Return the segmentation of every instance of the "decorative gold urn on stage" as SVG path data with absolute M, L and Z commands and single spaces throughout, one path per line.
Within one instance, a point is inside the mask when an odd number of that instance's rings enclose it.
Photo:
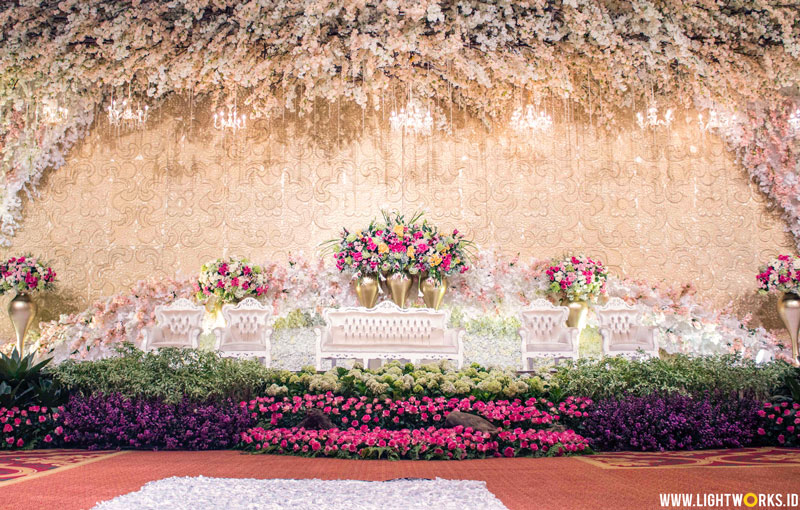
M 798 331 L 800 328 L 800 296 L 794 293 L 787 293 L 782 294 L 778 301 L 777 305 L 778 313 L 791 338 L 792 348 L 792 357 L 795 364 L 800 363 L 800 356 L 798 344 Z
M 411 294 L 411 291 L 416 277 L 401 272 L 397 272 L 386 276 L 385 280 L 389 295 L 392 301 L 400 307 L 405 308 Z
M 443 278 L 439 281 L 424 274 L 421 276 L 419 285 L 426 307 L 438 310 L 446 293 L 448 286 L 447 278 Z
M 586 319 L 588 312 L 588 303 L 585 301 L 568 301 L 564 304 L 569 308 L 569 314 L 567 320 L 567 327 L 575 327 L 582 330 L 586 323 Z
M 10 302 L 8 308 L 8 313 L 14 327 L 16 335 L 16 348 L 20 355 L 24 355 L 24 349 L 25 335 L 33 322 L 38 309 L 36 302 L 31 297 L 28 293 L 23 292 L 17 294 Z
M 368 308 L 373 308 L 377 302 L 379 286 L 377 277 L 373 275 L 366 276 L 362 276 L 354 281 L 354 286 L 357 298 L 360 306 Z

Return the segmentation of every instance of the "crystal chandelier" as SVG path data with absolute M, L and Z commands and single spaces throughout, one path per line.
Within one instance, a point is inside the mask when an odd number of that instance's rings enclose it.
M 737 117 L 735 113 L 729 114 L 722 112 L 718 112 L 715 110 L 710 110 L 708 113 L 708 120 L 706 121 L 702 113 L 698 114 L 698 124 L 703 131 L 718 130 L 724 130 L 731 127 L 737 123 Z
M 115 100 L 112 93 L 112 98 L 107 110 L 109 123 L 113 126 L 117 127 L 122 126 L 127 126 L 139 129 L 143 127 L 148 120 L 149 109 L 147 105 L 142 108 L 138 102 L 135 111 L 131 105 L 130 97 L 121 101 Z
M 795 134 L 800 134 L 800 108 L 798 108 L 789 116 L 788 121 L 789 125 Z
M 411 97 L 405 107 L 401 107 L 399 111 L 393 110 L 390 115 L 390 125 L 393 130 L 416 135 L 428 135 L 432 133 L 434 121 L 430 109 L 424 107 Z
M 641 129 L 650 128 L 655 128 L 661 126 L 669 128 L 674 118 L 674 112 L 672 108 L 667 109 L 663 116 L 664 117 L 659 117 L 659 111 L 657 106 L 651 106 L 644 112 L 637 112 L 637 123 Z
M 552 117 L 544 111 L 537 111 L 533 105 L 528 105 L 524 108 L 519 105 L 513 112 L 510 120 L 510 124 L 512 128 L 519 132 L 528 131 L 545 131 L 550 129 L 553 125 Z
M 59 105 L 55 100 L 47 100 L 42 104 L 41 117 L 43 123 L 53 125 L 62 123 L 67 120 L 69 113 L 68 109 Z
M 215 129 L 224 130 L 230 129 L 234 133 L 246 127 L 246 114 L 239 115 L 235 104 L 232 105 L 228 105 L 227 112 L 223 109 L 221 109 L 213 115 L 213 124 Z

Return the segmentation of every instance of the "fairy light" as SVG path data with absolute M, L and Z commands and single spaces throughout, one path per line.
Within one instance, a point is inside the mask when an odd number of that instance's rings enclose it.
M 389 120 L 392 130 L 419 135 L 428 135 L 432 132 L 434 123 L 430 109 L 424 107 L 411 97 L 406 105 L 398 111 L 392 110 Z
M 537 111 L 535 105 L 528 105 L 524 107 L 519 106 L 513 111 L 510 120 L 510 124 L 513 129 L 519 132 L 529 132 L 546 131 L 552 128 L 553 124 L 552 117 L 543 110 Z
M 142 128 L 146 124 L 149 114 L 149 109 L 148 105 L 141 106 L 137 101 L 136 109 L 133 108 L 130 96 L 121 100 L 114 99 L 113 94 L 107 110 L 108 119 L 110 124 L 115 127 L 128 126 L 135 128 Z
M 637 123 L 641 129 L 661 127 L 670 127 L 674 119 L 674 112 L 673 108 L 668 108 L 662 117 L 659 114 L 658 106 L 652 105 L 645 111 L 636 113 Z
M 234 133 L 246 127 L 246 115 L 244 114 L 239 115 L 236 105 L 232 104 L 233 105 L 228 105 L 227 110 L 221 109 L 213 114 L 213 124 L 215 129 L 222 130 L 230 130 Z
M 66 121 L 69 115 L 69 111 L 68 108 L 60 106 L 55 100 L 47 100 L 42 104 L 41 117 L 43 123 L 53 125 L 60 124 Z

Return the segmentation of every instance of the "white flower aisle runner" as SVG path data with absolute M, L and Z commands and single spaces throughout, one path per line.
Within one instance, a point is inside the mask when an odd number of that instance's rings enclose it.
M 461 510 L 468 508 L 487 510 L 508 510 L 487 488 L 484 481 L 434 479 L 403 479 L 387 481 L 265 479 L 208 478 L 201 477 L 173 477 L 147 483 L 140 490 L 97 504 L 93 510 L 154 510 L 158 509 L 181 510 L 221 509 L 230 510 L 293 510 L 305 508 L 320 510 L 412 510 L 416 509 Z

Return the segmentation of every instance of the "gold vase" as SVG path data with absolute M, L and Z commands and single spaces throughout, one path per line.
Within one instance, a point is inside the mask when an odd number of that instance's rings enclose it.
M 24 344 L 27 331 L 33 322 L 38 308 L 36 302 L 32 299 L 28 293 L 22 292 L 16 295 L 10 302 L 8 308 L 8 313 L 16 333 L 16 348 L 20 356 L 24 355 Z
M 379 289 L 377 277 L 369 275 L 371 276 L 362 276 L 354 281 L 354 286 L 357 298 L 359 303 L 362 307 L 371 308 L 375 306 L 378 296 L 378 289 Z
M 798 329 L 800 329 L 800 296 L 794 293 L 784 293 L 779 299 L 777 305 L 778 313 L 791 338 L 792 348 L 792 357 L 795 364 L 800 363 L 800 357 L 798 343 Z
M 448 286 L 447 278 L 442 278 L 442 280 L 438 281 L 432 278 L 428 278 L 427 275 L 422 275 L 419 286 L 421 290 L 426 307 L 438 310 L 446 293 Z
M 393 273 L 386 277 L 386 283 L 391 300 L 401 308 L 405 308 L 413 285 L 413 277 L 401 272 Z
M 586 322 L 586 318 L 588 311 L 588 303 L 585 301 L 569 301 L 566 305 L 569 309 L 569 314 L 567 320 L 567 327 L 575 327 L 582 330 Z

